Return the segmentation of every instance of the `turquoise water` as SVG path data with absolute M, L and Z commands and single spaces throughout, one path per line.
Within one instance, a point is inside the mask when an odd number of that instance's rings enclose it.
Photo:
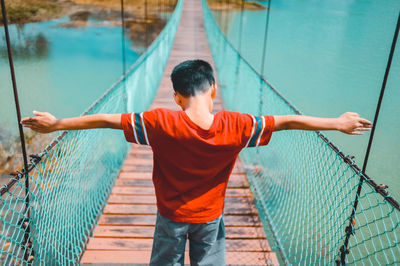
M 70 21 L 68 17 L 46 22 L 26 24 L 20 27 L 14 25 L 10 26 L 11 39 L 14 50 L 15 69 L 18 86 L 22 116 L 30 115 L 33 110 L 47 111 L 61 117 L 79 115 L 86 109 L 98 98 L 121 76 L 122 70 L 121 28 L 102 21 L 93 22 L 88 27 L 70 28 L 62 27 L 62 23 Z M 10 76 L 4 36 L 4 32 L 2 29 L 0 47 L 1 51 L 0 64 L 0 123 L 2 127 L 11 130 L 16 129 L 16 116 Z M 127 65 L 131 64 L 140 56 L 131 49 L 133 45 L 130 40 L 126 40 L 126 51 Z
M 122 38 L 121 27 L 115 25 L 112 21 L 91 19 L 82 27 L 71 27 L 72 22 L 68 16 L 60 19 L 45 22 L 24 24 L 20 26 L 10 25 L 10 36 L 12 43 L 16 77 L 22 117 L 31 116 L 33 110 L 50 112 L 57 117 L 79 116 L 115 82 L 119 79 L 122 73 Z M 8 181 L 8 173 L 22 167 L 22 157 L 18 134 L 17 119 L 4 34 L 4 30 L 0 28 L 0 186 Z M 57 133 L 50 135 L 40 135 L 30 139 L 32 133 L 29 129 L 25 129 L 28 154 L 41 152 Z M 127 67 L 135 62 L 140 55 L 133 51 L 138 47 L 127 38 L 125 45 Z
M 400 7 L 400 1 L 395 0 L 379 1 L 349 1 L 345 0 L 325 1 L 307 0 L 303 1 L 291 0 L 272 0 L 271 7 L 264 74 L 267 80 L 293 104 L 306 115 L 335 117 L 347 111 L 358 112 L 362 116 L 372 121 L 373 119 Z M 400 145 L 398 141 L 400 134 L 400 44 L 398 44 L 393 61 L 366 172 L 377 182 L 389 185 L 389 191 L 399 202 L 400 198 Z M 243 29 L 241 43 L 243 56 L 260 72 L 266 11 L 244 11 L 243 16 Z M 345 154 L 354 155 L 356 163 L 361 167 L 365 155 L 369 134 L 361 136 L 351 136 L 336 132 L 324 132 Z M 219 24 L 233 44 L 238 47 L 241 16 L 239 11 L 227 13 L 215 12 Z

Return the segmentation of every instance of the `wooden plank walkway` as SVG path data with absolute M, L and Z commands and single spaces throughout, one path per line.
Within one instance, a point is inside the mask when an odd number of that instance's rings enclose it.
M 151 252 L 156 214 L 156 201 L 151 177 L 152 165 L 152 152 L 150 148 L 145 146 L 134 145 L 125 161 L 104 211 L 94 232 L 94 236 L 89 242 L 81 261 L 82 264 L 148 264 Z M 271 252 L 254 205 L 245 174 L 241 171 L 240 162 L 237 162 L 235 168 L 228 185 L 225 212 L 226 237 L 227 252 L 226 257 L 228 265 L 259 265 L 278 264 L 276 254 Z M 181 21 L 159 91 L 151 108 L 161 107 L 178 110 L 178 106 L 174 102 L 172 97 L 173 91 L 169 76 L 174 66 L 187 59 L 202 59 L 213 62 L 203 26 L 203 20 L 200 0 L 185 0 Z M 220 97 L 216 97 L 214 108 L 214 112 L 222 111 L 222 103 Z M 189 263 L 188 251 L 186 252 L 185 263 Z

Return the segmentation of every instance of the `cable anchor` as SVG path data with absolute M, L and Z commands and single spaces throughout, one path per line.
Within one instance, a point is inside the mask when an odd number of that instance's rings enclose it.
M 387 190 L 385 190 L 389 187 L 387 186 L 389 185 L 382 184 L 378 185 L 375 189 L 375 191 L 379 193 L 384 194 L 384 196 L 388 196 L 389 194 Z
M 353 155 L 348 155 L 344 157 L 344 161 L 350 165 L 354 165 L 355 164 L 354 160 L 355 156 Z

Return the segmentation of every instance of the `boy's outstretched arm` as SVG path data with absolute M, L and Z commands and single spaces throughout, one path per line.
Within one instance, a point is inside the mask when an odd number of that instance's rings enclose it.
M 20 123 L 25 127 L 31 128 L 33 130 L 42 133 L 48 133 L 59 130 L 76 130 L 98 128 L 105 128 L 122 129 L 121 120 L 121 114 L 97 114 L 78 117 L 68 118 L 62 119 L 58 119 L 49 113 L 45 112 L 39 112 L 35 111 L 32 113 L 36 116 L 23 118 Z
M 294 115 L 274 116 L 275 124 L 274 131 L 297 129 L 298 130 L 311 130 L 315 131 L 324 130 L 337 130 L 347 134 L 356 135 L 363 135 L 362 131 L 366 131 L 370 130 L 372 126 L 371 122 L 365 119 L 360 117 L 357 113 L 347 112 L 337 118 L 321 118 L 308 116 L 298 115 Z

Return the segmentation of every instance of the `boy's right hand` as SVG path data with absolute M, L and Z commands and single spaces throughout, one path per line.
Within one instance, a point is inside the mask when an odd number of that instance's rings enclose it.
M 360 131 L 368 131 L 372 128 L 372 124 L 370 121 L 360 117 L 358 113 L 349 112 L 342 114 L 338 119 L 338 130 L 344 133 L 352 135 L 360 135 L 364 134 Z
M 40 133 L 48 133 L 58 130 L 56 129 L 57 121 L 58 121 L 56 117 L 47 112 L 43 112 L 33 111 L 34 117 L 28 117 L 24 118 L 21 120 L 21 124 L 25 127 L 29 128 Z

